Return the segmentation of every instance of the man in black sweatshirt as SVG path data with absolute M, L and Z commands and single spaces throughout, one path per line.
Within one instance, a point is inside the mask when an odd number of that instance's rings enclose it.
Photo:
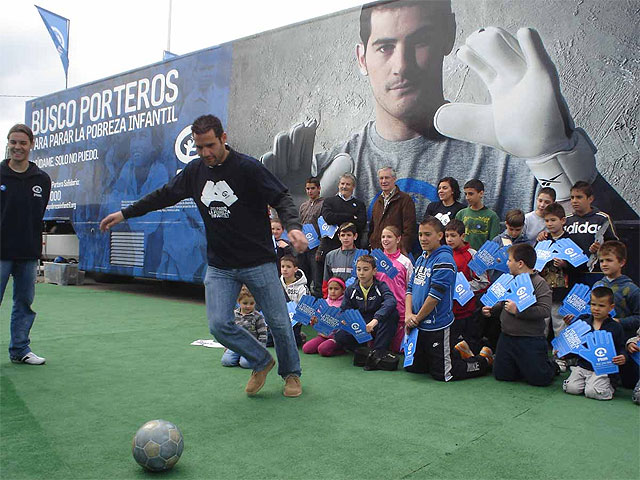
M 13 307 L 11 317 L 11 338 L 9 348 L 11 362 L 33 365 L 41 365 L 45 363 L 45 359 L 31 352 L 29 334 L 36 315 L 31 306 L 34 298 L 37 267 L 42 248 L 42 221 L 49 199 L 51 184 L 50 176 L 29 161 L 30 151 L 33 145 L 33 134 L 30 128 L 23 124 L 15 124 L 8 133 L 9 157 L 0 163 L 0 201 L 1 223 L 0 254 L 1 273 L 0 278 L 0 302 L 1 304 L 9 277 L 13 275 Z
M 219 119 L 211 114 L 197 118 L 192 126 L 193 141 L 200 158 L 191 162 L 167 184 L 120 211 L 110 214 L 101 221 L 100 228 L 104 231 L 125 220 L 173 205 L 186 198 L 193 198 L 204 221 L 207 243 L 208 268 L 204 281 L 209 329 L 219 342 L 248 360 L 252 365 L 253 371 L 245 390 L 248 395 L 255 395 L 264 385 L 268 372 L 276 365 L 268 350 L 250 334 L 234 323 L 234 309 L 237 296 L 244 283 L 260 305 L 275 342 L 279 366 L 278 372 L 285 379 L 284 396 L 297 397 L 302 391 L 299 377 L 301 373 L 299 357 L 276 264 L 276 258 L 269 220 L 267 205 L 274 207 L 288 232 L 289 238 L 298 251 L 304 251 L 308 245 L 299 223 L 295 206 L 287 188 L 257 160 L 233 150 L 226 144 L 227 136 Z

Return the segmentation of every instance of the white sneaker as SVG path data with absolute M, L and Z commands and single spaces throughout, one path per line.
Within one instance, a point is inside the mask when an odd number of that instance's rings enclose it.
M 10 360 L 14 363 L 23 363 L 31 365 L 41 365 L 46 363 L 46 359 L 38 356 L 32 352 L 30 352 L 20 359 L 15 359 L 13 358 Z

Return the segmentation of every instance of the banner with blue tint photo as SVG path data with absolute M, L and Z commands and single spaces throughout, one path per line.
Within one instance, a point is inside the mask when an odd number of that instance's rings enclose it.
M 563 357 L 571 353 L 576 354 L 582 348 L 582 344 L 586 341 L 584 337 L 592 328 L 585 322 L 581 320 L 577 320 L 561 331 L 559 336 L 555 338 L 551 341 L 553 349 L 557 352 L 557 357 Z
M 413 365 L 414 357 L 417 344 L 419 329 L 414 327 L 409 333 L 410 334 L 405 334 L 403 342 L 404 346 L 404 361 L 403 366 L 406 367 Z
M 455 289 L 454 290 L 453 299 L 457 301 L 459 305 L 463 306 L 471 300 L 475 296 L 468 281 L 462 272 L 457 272 L 456 277 Z
M 305 224 L 302 226 L 302 230 L 306 237 L 308 242 L 308 250 L 312 250 L 316 248 L 320 245 L 320 241 L 317 234 L 316 230 L 314 226 L 310 224 Z
M 496 258 L 500 255 L 499 252 L 501 247 L 496 243 L 491 241 L 486 241 L 476 253 L 467 266 L 479 276 L 488 270 L 496 268 Z
M 358 310 L 351 309 L 344 311 L 340 315 L 341 322 L 340 323 L 340 328 L 354 336 L 354 337 L 358 343 L 365 343 L 373 338 L 370 333 L 366 332 L 366 323 L 360 312 Z
M 512 281 L 514 277 L 512 275 L 505 273 L 500 276 L 488 289 L 486 293 L 480 298 L 481 302 L 486 306 L 492 307 L 494 305 L 498 302 L 504 300 L 509 292 L 509 285 Z
M 619 369 L 617 365 L 613 363 L 613 359 L 616 355 L 616 351 L 611 332 L 602 330 L 597 330 L 587 333 L 584 338 L 588 347 L 578 350 L 578 355 L 590 362 L 596 375 L 611 374 L 618 373 Z
M 322 216 L 320 216 L 317 222 L 321 233 L 321 237 L 326 237 L 333 238 L 338 228 L 338 225 L 331 225 L 326 222 Z
M 398 274 L 398 270 L 394 267 L 392 261 L 385 255 L 381 249 L 375 249 L 371 251 L 371 256 L 375 257 L 376 263 L 376 267 L 377 271 L 386 274 L 390 278 L 394 278 Z
M 583 284 L 577 283 L 572 288 L 564 299 L 561 307 L 559 308 L 558 313 L 563 316 L 570 314 L 576 317 L 581 316 L 579 315 L 590 313 L 590 304 L 591 290 L 589 286 Z
M 68 74 L 69 58 L 68 60 L 69 46 L 69 29 L 70 21 L 66 18 L 49 11 L 36 5 L 36 7 L 52 39 L 55 47 L 60 57 L 62 63 L 66 78 Z
M 515 303 L 519 312 L 522 312 L 537 302 L 534 293 L 534 288 L 531 281 L 530 274 L 526 273 L 521 274 L 517 275 L 509 285 L 510 294 L 505 297 L 505 300 L 510 300 Z
M 119 224 L 106 233 L 99 231 L 99 221 L 112 212 L 121 210 L 167 183 L 190 163 L 199 159 L 191 133 L 192 122 L 203 113 L 215 112 L 223 125 L 227 125 L 232 46 L 226 45 L 182 56 L 119 75 L 27 101 L 25 107 L 26 124 L 33 128 L 34 140 L 30 160 L 51 176 L 53 182 L 45 219 L 69 219 L 79 239 L 80 269 L 94 272 L 186 282 L 203 283 L 207 268 L 207 251 L 204 224 L 198 208 L 201 198 L 187 198 L 174 205 Z

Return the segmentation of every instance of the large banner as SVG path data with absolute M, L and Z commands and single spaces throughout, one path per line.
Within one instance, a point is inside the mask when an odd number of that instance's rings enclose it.
M 638 115 L 637 66 L 640 62 L 635 12 L 627 2 L 498 0 L 416 1 L 384 2 L 363 16 L 358 8 L 257 35 L 26 103 L 27 121 L 34 129 L 37 147 L 31 157 L 52 176 L 54 183 L 48 215 L 72 218 L 80 239 L 82 269 L 200 282 L 206 263 L 203 224 L 192 201 L 121 224 L 111 236 L 97 232 L 98 220 L 162 185 L 195 156 L 190 144 L 189 125 L 198 115 L 212 113 L 222 118 L 231 147 L 265 161 L 265 165 L 283 180 L 298 203 L 304 200 L 304 182 L 311 174 L 322 177 L 322 196 L 335 195 L 337 176 L 348 170 L 357 176 L 356 195 L 369 207 L 379 193 L 377 169 L 391 165 L 398 173 L 397 185 L 412 196 L 420 220 L 429 202 L 437 200 L 438 179 L 452 175 L 462 185 L 473 177 L 485 182 L 485 203 L 503 219 L 507 209 L 533 210 L 538 183 L 528 157 L 575 147 L 579 135 L 588 151 L 598 150 L 594 162 L 572 169 L 571 178 L 585 174 L 594 185 L 596 203 L 617 221 L 628 221 L 637 242 L 640 159 L 634 126 Z M 544 88 L 529 88 L 505 101 L 505 93 L 526 64 L 523 52 L 514 43 L 518 27 L 536 28 L 555 68 L 565 103 L 552 99 L 565 141 L 534 148 L 540 133 L 523 122 L 550 102 Z M 445 137 L 434 128 L 434 113 L 446 101 L 501 106 L 500 119 L 485 107 L 483 120 L 469 128 L 484 144 Z M 464 47 L 467 37 L 490 32 L 489 26 L 501 27 L 514 36 L 501 51 L 515 66 L 516 76 L 496 79 L 480 57 L 473 59 Z M 288 142 L 292 125 L 318 125 L 304 140 L 313 144 L 311 150 Z M 506 129 L 523 144 L 535 144 L 533 149 L 518 150 L 497 130 Z M 557 174 L 538 174 L 542 182 L 560 188 Z M 459 52 L 475 68 L 469 68 L 455 53 Z

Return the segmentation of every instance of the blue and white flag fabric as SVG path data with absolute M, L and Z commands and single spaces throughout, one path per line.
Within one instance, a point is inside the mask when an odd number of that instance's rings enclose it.
M 385 255 L 381 249 L 375 249 L 371 251 L 371 256 L 375 257 L 377 271 L 384 273 L 390 278 L 394 278 L 398 274 L 398 270 L 394 267 L 392 261 Z
M 409 334 L 405 334 L 403 342 L 404 348 L 404 360 L 403 367 L 407 367 L 413 365 L 415 352 L 416 351 L 417 341 L 419 330 L 418 328 L 413 328 Z
M 316 248 L 320 245 L 320 241 L 317 234 L 315 227 L 311 224 L 303 224 L 302 230 L 306 237 L 308 242 L 308 250 L 312 250 Z
M 574 285 L 565 298 L 561 307 L 559 308 L 558 313 L 563 316 L 571 314 L 577 317 L 580 315 L 590 313 L 590 290 L 589 286 L 578 283 Z
M 538 242 L 535 247 L 536 255 L 537 256 L 536 263 L 534 269 L 539 272 L 543 270 L 544 266 L 553 258 L 555 253 L 557 253 L 555 249 L 552 245 L 552 240 L 543 240 L 545 241 Z
M 512 275 L 505 273 L 500 276 L 488 289 L 486 293 L 480 298 L 481 302 L 486 306 L 492 307 L 494 305 L 498 302 L 504 300 L 509 292 L 509 285 L 514 278 Z
M 366 323 L 360 312 L 354 309 L 350 309 L 340 313 L 340 328 L 354 336 L 357 342 L 361 344 L 367 342 L 373 338 L 370 333 L 366 332 Z
M 316 298 L 310 295 L 305 295 L 300 298 L 292 319 L 298 323 L 301 323 L 305 325 L 310 325 L 312 317 L 317 316 Z
M 581 320 L 576 320 L 571 324 L 560 332 L 560 335 L 551 341 L 553 349 L 557 352 L 557 357 L 563 357 L 568 354 L 573 353 L 578 353 L 585 341 L 585 336 L 592 328 L 585 322 Z
M 175 54 L 167 50 L 163 50 L 163 61 L 166 61 L 177 57 L 178 55 Z
M 69 62 L 68 58 L 69 46 L 69 29 L 70 21 L 66 18 L 35 5 L 44 22 L 47 29 L 60 56 L 63 66 L 65 74 L 65 78 L 67 78 Z
M 338 229 L 338 225 L 332 225 L 328 224 L 322 216 L 320 216 L 317 221 L 321 233 L 321 237 L 325 237 L 334 238 L 335 234 Z
M 355 278 L 357 277 L 357 262 L 359 258 L 360 257 L 369 253 L 368 250 L 364 249 L 356 249 L 352 265 L 352 269 L 351 276 Z
M 581 248 L 574 242 L 570 239 L 564 238 L 557 241 L 554 246 L 558 253 L 556 258 L 567 260 L 572 266 L 577 267 L 588 262 L 589 258 L 583 253 Z
M 496 269 L 497 261 L 496 263 L 496 258 L 500 255 L 499 252 L 501 248 L 497 243 L 490 241 L 486 241 L 476 253 L 468 265 L 470 269 L 474 271 L 479 276 L 489 269 Z
M 518 311 L 522 312 L 537 302 L 534 293 L 534 288 L 531 281 L 530 275 L 526 273 L 521 274 L 517 275 L 509 285 L 510 294 L 505 297 L 505 300 L 511 300 L 516 304 Z
M 467 303 L 473 298 L 474 294 L 472 290 L 468 281 L 462 272 L 457 272 L 454 292 L 453 299 L 457 301 L 459 305 L 463 306 Z
M 287 301 L 287 308 L 292 327 L 299 323 L 295 320 L 294 317 L 296 311 L 297 305 L 297 303 L 293 301 L 289 301 L 288 303 Z
M 578 355 L 590 362 L 596 375 L 611 374 L 620 372 L 618 366 L 613 363 L 613 359 L 616 355 L 616 351 L 611 332 L 603 330 L 596 330 L 588 333 L 585 337 L 587 348 L 583 348 L 578 351 Z

